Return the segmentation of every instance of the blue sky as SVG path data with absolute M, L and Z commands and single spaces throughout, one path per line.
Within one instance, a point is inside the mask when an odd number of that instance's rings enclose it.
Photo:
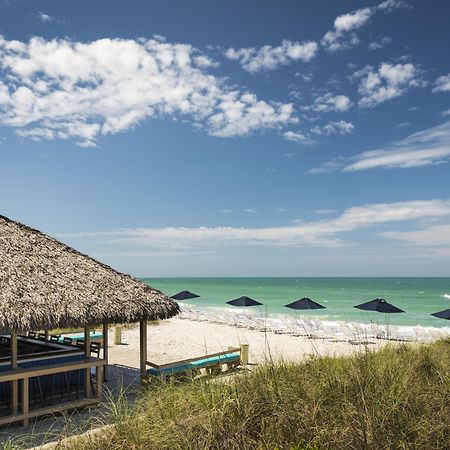
M 122 271 L 145 276 L 447 276 L 450 259 L 450 89 L 449 30 L 450 4 L 446 1 L 248 1 L 114 1 L 78 2 L 0 0 L 0 213 L 44 231 Z

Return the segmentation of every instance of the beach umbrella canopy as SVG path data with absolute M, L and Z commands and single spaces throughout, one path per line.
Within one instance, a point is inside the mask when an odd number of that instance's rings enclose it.
M 363 310 L 369 311 L 373 311 L 385 313 L 403 313 L 404 311 L 398 308 L 385 300 L 385 299 L 378 298 L 371 301 L 361 304 L 354 306 L 356 308 Z
M 261 305 L 263 304 L 259 302 L 258 301 L 246 296 L 242 296 L 242 297 L 229 301 L 227 303 L 234 306 L 243 307 Z
M 450 320 L 450 309 L 448 309 L 443 311 L 442 311 L 431 314 L 432 316 L 443 319 Z
M 308 310 L 321 309 L 325 309 L 325 307 L 315 302 L 309 298 L 305 297 L 303 298 L 295 301 L 289 304 L 285 305 L 285 307 L 296 310 Z
M 184 300 L 196 298 L 200 297 L 200 296 L 196 294 L 186 290 L 184 291 L 182 291 L 170 297 L 171 298 L 177 300 Z

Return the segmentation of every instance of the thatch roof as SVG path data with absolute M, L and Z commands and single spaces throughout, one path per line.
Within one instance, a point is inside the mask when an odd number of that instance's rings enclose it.
M 106 320 L 111 323 L 123 323 L 170 318 L 179 312 L 179 305 L 159 291 L 132 277 L 118 272 L 108 266 L 97 261 L 38 231 L 0 215 L 0 332 L 23 332 L 27 330 L 50 329 L 60 327 L 76 327 L 99 324 Z

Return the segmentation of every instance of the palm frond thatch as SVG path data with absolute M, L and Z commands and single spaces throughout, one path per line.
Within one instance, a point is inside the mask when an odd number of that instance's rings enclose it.
M 0 332 L 23 332 L 27 330 L 48 329 L 60 327 L 76 327 L 99 324 L 105 321 L 112 323 L 127 323 L 142 320 L 153 320 L 169 318 L 179 313 L 179 306 L 159 291 L 132 277 L 118 272 L 113 269 L 34 229 L 0 215 Z

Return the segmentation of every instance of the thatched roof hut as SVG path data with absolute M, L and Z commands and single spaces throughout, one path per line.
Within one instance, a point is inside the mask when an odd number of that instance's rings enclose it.
M 30 330 L 86 326 L 104 323 L 123 323 L 170 318 L 179 312 L 179 306 L 159 291 L 130 276 L 118 272 L 106 265 L 99 262 L 36 230 L 0 215 L 0 331 L 8 333 Z

